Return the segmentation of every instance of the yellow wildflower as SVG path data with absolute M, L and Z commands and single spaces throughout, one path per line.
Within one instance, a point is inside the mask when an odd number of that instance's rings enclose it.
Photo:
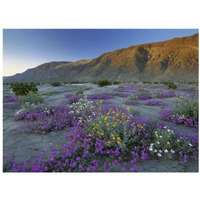
M 115 135 L 111 134 L 111 138 L 112 137 Z
M 125 109 L 129 110 L 131 109 L 127 106 L 127 108 Z
M 106 121 L 107 120 L 107 116 L 103 119 Z
M 90 134 L 87 136 L 91 137 L 93 135 Z
M 110 123 L 106 123 L 106 126 L 110 125 L 108 124 Z
M 116 139 L 120 140 L 120 137 L 119 137 Z
M 120 144 L 120 141 L 117 141 L 117 144 Z
M 111 139 L 115 140 L 115 137 L 114 137 Z
M 108 141 L 108 144 L 110 144 L 110 141 Z
M 104 134 L 105 133 L 101 133 L 102 137 Z
M 101 132 L 97 131 L 97 135 L 98 134 Z

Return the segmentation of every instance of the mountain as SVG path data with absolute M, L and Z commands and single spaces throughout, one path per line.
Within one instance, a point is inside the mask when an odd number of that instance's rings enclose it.
M 7 77 L 4 77 L 4 82 L 26 81 L 41 82 L 53 82 L 58 81 L 73 82 L 71 81 L 90 82 L 97 81 L 103 79 L 107 79 L 113 81 L 159 81 L 163 80 L 168 81 L 198 81 L 198 40 L 199 34 L 187 37 L 177 38 L 162 42 L 152 43 L 133 46 L 111 52 L 105 53 L 94 59 L 86 60 L 82 60 L 75 62 L 53 62 L 42 64 L 35 68 L 29 69 L 22 73 Z

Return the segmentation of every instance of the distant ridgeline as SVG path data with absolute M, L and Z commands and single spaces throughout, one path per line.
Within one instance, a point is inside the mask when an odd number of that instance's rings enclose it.
M 121 49 L 103 54 L 97 58 L 88 60 L 82 60 L 75 62 L 53 62 L 42 64 L 35 68 L 26 70 L 24 73 L 16 74 L 16 75 L 2 78 L 4 83 L 32 81 L 37 82 L 94 82 L 105 79 L 112 81 L 163 81 L 186 82 L 198 82 L 198 54 L 198 34 L 188 37 L 176 38 L 162 42 L 138 45 L 127 48 Z

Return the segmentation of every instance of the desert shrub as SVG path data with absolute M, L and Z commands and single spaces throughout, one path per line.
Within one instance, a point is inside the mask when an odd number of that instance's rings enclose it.
M 51 85 L 55 87 L 60 86 L 61 86 L 61 83 L 59 82 L 51 82 Z
M 151 97 L 151 99 L 156 99 L 158 97 L 154 94 L 152 94 Z
M 185 101 L 181 99 L 179 99 L 179 101 L 176 105 L 175 113 L 179 114 L 180 116 L 180 114 L 188 116 L 186 117 L 189 118 L 193 118 L 198 120 L 198 113 L 199 105 L 198 98 L 195 99 L 190 101 Z
M 126 98 L 129 100 L 138 100 L 138 99 L 137 95 L 130 95 Z
M 18 101 L 23 102 L 28 102 L 38 104 L 38 103 L 42 103 L 44 101 L 44 97 L 39 93 L 35 93 L 31 91 L 25 96 L 23 96 L 18 99 Z
M 196 148 L 197 148 L 196 143 L 197 142 L 192 142 L 192 138 L 185 134 L 175 135 L 173 131 L 165 127 L 164 131 L 159 129 L 155 131 L 153 143 L 150 144 L 149 150 L 151 155 L 154 156 L 168 158 L 172 158 L 174 154 L 179 154 L 179 155 L 184 157 L 184 161 L 187 162 L 187 155 L 195 154 Z
M 85 86 L 83 89 L 84 91 L 92 89 L 90 88 L 92 87 Z
M 141 111 L 133 109 L 130 111 L 134 116 L 140 116 Z
M 77 95 L 83 95 L 84 91 L 80 89 L 74 94 Z
M 114 81 L 113 84 L 120 84 L 122 82 L 116 81 Z
M 99 80 L 97 83 L 99 87 L 108 86 L 108 85 L 112 85 L 112 82 L 108 80 Z
M 17 82 L 15 83 L 11 83 L 11 87 L 13 92 L 17 95 L 23 96 L 21 95 L 26 95 L 30 92 L 37 93 L 38 90 L 36 86 L 37 86 L 37 84 L 32 82 L 28 83 L 29 82 Z
M 152 83 L 149 81 L 145 81 L 142 83 L 147 84 L 147 83 L 150 84 Z
M 177 85 L 172 82 L 170 83 L 168 83 L 168 88 L 171 89 L 177 89 Z

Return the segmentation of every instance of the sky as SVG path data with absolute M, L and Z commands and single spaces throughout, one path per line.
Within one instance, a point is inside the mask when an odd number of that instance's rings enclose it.
M 140 44 L 158 42 L 168 40 L 177 37 L 183 37 L 192 35 L 198 33 L 198 29 L 3 29 L 3 76 L 9 76 L 23 72 L 29 68 L 33 68 L 46 62 L 57 61 L 75 61 L 85 59 L 90 59 L 95 58 L 106 52 L 114 51 L 114 50 Z

